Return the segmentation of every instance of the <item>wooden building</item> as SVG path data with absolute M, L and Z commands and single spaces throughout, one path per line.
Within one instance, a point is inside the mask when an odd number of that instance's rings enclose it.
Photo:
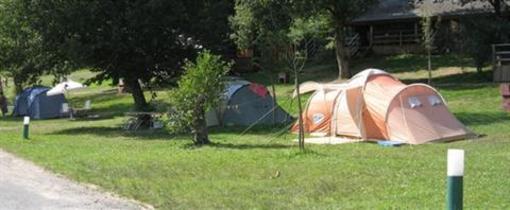
M 422 36 L 421 19 L 426 14 L 430 14 L 435 17 L 439 16 L 441 21 L 441 25 L 446 33 L 441 36 L 448 36 L 448 33 L 453 33 L 459 30 L 459 22 L 462 16 L 489 14 L 493 9 L 491 5 L 485 1 L 476 1 L 463 5 L 452 3 L 454 1 L 442 0 L 423 0 L 419 2 L 407 0 L 380 0 L 379 3 L 370 8 L 365 14 L 355 19 L 351 23 L 351 28 L 359 37 L 360 43 L 362 48 L 371 50 L 377 54 L 388 54 L 420 52 L 423 48 L 421 44 Z M 456 40 L 451 40 L 453 44 Z

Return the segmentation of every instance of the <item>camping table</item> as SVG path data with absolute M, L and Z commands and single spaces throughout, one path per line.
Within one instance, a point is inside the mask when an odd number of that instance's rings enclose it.
M 72 110 L 74 118 L 75 117 L 86 117 L 88 114 L 90 110 L 91 109 L 81 108 L 73 108 Z
M 124 123 L 123 128 L 127 130 L 130 130 L 135 131 L 144 126 L 146 126 L 149 128 L 153 128 L 154 126 L 155 121 L 156 121 L 161 118 L 161 116 L 165 113 L 157 112 L 127 112 L 124 114 L 130 118 Z

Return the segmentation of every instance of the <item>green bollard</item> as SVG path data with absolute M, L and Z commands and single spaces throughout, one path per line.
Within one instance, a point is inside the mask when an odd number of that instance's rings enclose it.
M 447 201 L 446 210 L 463 210 L 463 187 L 464 165 L 464 150 L 456 149 L 449 149 L 447 155 Z
M 25 115 L 23 122 L 23 139 L 29 139 L 29 129 L 30 117 L 26 116 Z

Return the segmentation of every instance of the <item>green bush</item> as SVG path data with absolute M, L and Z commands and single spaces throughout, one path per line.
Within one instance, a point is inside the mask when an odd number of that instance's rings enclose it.
M 173 133 L 192 133 L 194 144 L 205 144 L 209 143 L 208 134 L 205 116 L 206 112 L 217 107 L 222 100 L 222 97 L 225 86 L 223 78 L 230 69 L 231 64 L 222 60 L 220 56 L 214 55 L 206 50 L 198 55 L 195 62 L 187 61 L 184 67 L 185 73 L 178 82 L 178 87 L 175 91 L 171 93 L 171 97 L 173 109 L 170 114 L 170 122 L 169 126 Z
M 510 23 L 500 20 L 496 17 L 492 16 L 478 16 L 472 17 L 464 18 L 461 31 L 463 39 L 465 53 L 474 60 L 477 69 L 480 73 L 484 64 L 490 60 L 492 53 L 491 45 L 499 43 L 508 42 L 510 37 Z

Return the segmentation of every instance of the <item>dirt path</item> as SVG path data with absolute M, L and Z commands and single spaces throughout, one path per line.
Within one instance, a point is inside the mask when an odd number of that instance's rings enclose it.
M 57 176 L 39 167 L 28 161 L 23 160 L 0 149 L 0 210 L 7 209 L 12 210 L 21 209 L 25 210 L 36 209 L 50 209 L 54 210 L 63 209 L 120 209 L 124 210 L 135 209 L 151 209 L 151 206 L 142 206 L 136 202 L 125 199 L 84 186 L 60 176 Z

